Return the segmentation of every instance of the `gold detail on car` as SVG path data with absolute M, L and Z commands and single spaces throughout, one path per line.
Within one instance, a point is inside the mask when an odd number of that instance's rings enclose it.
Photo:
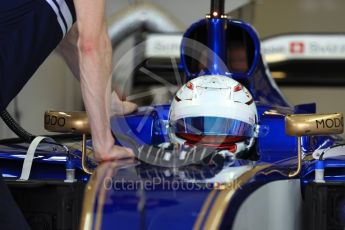
M 294 136 L 298 136 L 298 158 L 297 169 L 289 174 L 289 177 L 294 177 L 300 174 L 302 163 L 302 149 L 301 145 L 302 141 L 302 136 L 321 135 L 341 134 L 344 130 L 344 126 L 343 115 L 340 113 L 332 113 L 330 114 L 299 114 L 287 115 L 285 118 L 285 130 L 287 135 Z
M 70 112 L 58 111 L 47 111 L 44 116 L 44 125 L 45 129 L 52 132 L 69 133 L 83 134 L 87 134 L 91 132 L 86 112 L 82 111 L 74 111 Z
M 242 189 L 243 184 L 244 185 L 254 178 L 255 176 L 272 165 L 266 164 L 263 165 L 258 165 L 254 167 L 250 170 L 246 172 L 236 179 L 230 183 L 237 186 L 228 186 L 224 189 L 220 190 L 215 189 L 211 191 L 203 206 L 195 224 L 192 229 L 219 229 L 221 225 L 225 213 L 234 195 L 238 190 Z M 214 199 L 214 203 L 210 201 Z M 208 213 L 208 215 L 205 214 Z
M 74 111 L 70 112 L 60 111 L 46 111 L 44 117 L 44 125 L 45 129 L 51 132 L 69 133 L 82 134 L 82 166 L 84 171 L 89 174 L 92 174 L 93 170 L 88 167 L 87 162 L 87 155 L 86 140 L 87 140 L 86 136 L 92 132 L 89 125 L 88 118 L 86 112 L 82 111 Z
M 339 134 L 343 133 L 344 128 L 343 115 L 340 113 L 334 113 L 330 114 L 301 114 L 287 115 L 285 119 L 285 124 L 286 134 L 293 136 L 316 135 L 320 135 Z

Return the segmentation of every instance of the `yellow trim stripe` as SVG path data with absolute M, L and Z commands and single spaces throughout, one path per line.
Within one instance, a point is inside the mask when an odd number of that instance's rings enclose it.
M 213 199 L 211 198 L 216 194 L 211 192 L 205 203 L 199 216 L 194 226 L 194 229 L 219 229 L 223 218 L 227 208 L 233 196 L 237 190 L 241 189 L 241 186 L 247 183 L 251 179 L 260 171 L 270 167 L 270 165 L 261 165 L 255 167 L 249 171 L 246 172 L 238 178 L 228 184 L 228 186 L 225 186 L 225 189 L 219 191 L 219 194 L 216 199 L 212 207 L 207 207 L 210 205 L 206 202 Z M 208 216 L 205 216 L 205 214 L 209 208 L 211 209 Z M 200 225 L 203 221 L 204 218 L 206 218 L 205 224 L 202 226 Z
M 255 176 L 258 172 L 269 167 L 271 165 L 261 165 L 255 167 L 238 178 L 222 190 L 215 189 L 211 191 L 206 199 L 195 223 L 193 229 L 218 229 L 220 226 L 225 212 L 234 194 L 241 187 L 230 186 L 234 184 L 242 186 Z M 93 223 L 94 215 L 96 215 L 95 229 L 101 229 L 101 225 L 106 194 L 106 190 L 104 185 L 100 184 L 104 182 L 104 178 L 111 177 L 114 173 L 114 168 L 118 168 L 119 164 L 113 163 L 106 163 L 97 168 L 97 170 L 91 177 L 86 187 L 85 191 L 81 222 L 80 229 L 91 229 Z M 97 214 L 94 213 L 94 207 L 96 198 L 97 188 L 102 185 L 100 189 L 98 199 Z M 105 177 L 101 175 L 106 175 Z
M 106 179 L 111 177 L 111 176 L 116 174 L 117 170 L 115 169 L 116 165 L 114 162 L 109 168 L 108 166 L 108 170 L 105 177 L 104 178 L 103 183 L 101 189 L 99 193 L 98 200 L 98 206 L 97 208 L 95 229 L 98 230 L 100 230 L 102 226 L 102 221 L 103 213 L 105 198 L 107 193 L 105 184 L 104 183 Z
M 200 229 L 202 222 L 203 221 L 208 210 L 212 200 L 213 200 L 216 194 L 217 190 L 212 190 L 208 196 L 203 206 L 199 215 L 198 216 L 197 222 L 195 224 L 193 228 L 194 230 L 199 229 Z
M 80 228 L 82 230 L 88 230 L 92 229 L 93 225 L 94 218 L 96 218 L 95 225 L 95 229 L 101 229 L 101 226 L 103 214 L 103 210 L 105 199 L 107 193 L 106 191 L 106 187 L 103 182 L 108 178 L 116 173 L 117 169 L 123 166 L 127 166 L 133 163 L 134 161 L 132 158 L 127 160 L 121 160 L 110 162 L 105 162 L 99 165 L 94 172 L 91 177 L 85 189 L 82 212 Z M 98 200 L 97 210 L 94 214 L 95 202 L 97 198 Z M 98 197 L 97 194 L 98 189 L 99 190 Z
M 96 198 L 96 194 L 99 182 L 99 176 L 100 172 L 95 172 L 91 177 L 87 185 L 86 186 L 84 193 L 83 205 L 81 219 L 80 229 L 83 230 L 87 230 L 92 228 L 94 213 L 93 209 Z

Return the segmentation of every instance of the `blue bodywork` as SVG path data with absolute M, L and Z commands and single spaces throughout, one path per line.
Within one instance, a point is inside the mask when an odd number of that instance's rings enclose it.
M 244 84 L 252 93 L 258 110 L 260 130 L 254 150 L 260 158 L 256 161 L 233 159 L 226 163 L 216 166 L 187 166 L 181 169 L 164 168 L 139 162 L 120 164 L 105 163 L 97 168 L 97 175 L 93 175 L 89 183 L 97 188 L 84 202 L 92 202 L 90 229 L 111 229 L 115 226 L 119 228 L 134 229 L 142 228 L 149 229 L 205 228 L 214 211 L 217 200 L 227 192 L 227 188 L 219 189 L 222 183 L 217 181 L 217 176 L 224 174 L 229 170 L 250 166 L 251 178 L 243 183 L 241 189 L 234 190 L 232 198 L 222 210 L 223 217 L 218 227 L 231 227 L 237 212 L 243 201 L 258 188 L 273 181 L 290 180 L 287 174 L 297 167 L 297 138 L 285 134 L 285 115 L 316 112 L 315 104 L 300 105 L 293 107 L 287 103 L 272 78 L 260 52 L 260 43 L 257 34 L 253 28 L 243 21 L 223 18 L 201 20 L 192 25 L 185 33 L 181 49 L 181 69 L 185 72 L 187 81 L 200 75 L 190 70 L 186 56 L 186 42 L 197 29 L 204 28 L 208 32 L 205 36 L 207 45 L 215 53 L 210 58 L 212 64 L 204 74 L 219 74 L 234 78 Z M 169 141 L 167 124 L 170 104 L 139 108 L 135 114 L 112 117 L 111 124 L 118 144 L 134 148 L 141 145 L 156 145 Z M 68 154 L 62 149 L 50 144 L 42 144 L 37 152 L 30 179 L 35 180 L 65 180 L 65 161 L 71 161 L 76 169 L 76 178 L 80 181 L 89 181 L 90 176 L 83 172 L 80 147 L 71 147 Z M 253 45 L 251 64 L 246 72 L 241 73 L 231 72 L 226 64 L 227 30 L 223 28 L 233 28 L 248 35 Z M 313 182 L 316 161 L 310 157 L 315 150 L 322 149 L 344 142 L 341 138 L 334 136 L 313 136 L 301 138 L 304 155 L 303 165 L 302 172 L 296 179 L 300 179 L 301 187 Z M 12 180 L 18 178 L 20 174 L 23 160 L 28 144 L 21 143 L 17 144 L 3 144 L 0 148 L 0 168 L 5 179 Z M 325 159 L 326 168 L 325 181 L 345 182 L 345 158 Z M 176 184 L 176 188 L 166 186 Z M 68 141 L 76 144 L 80 141 Z M 122 139 L 122 135 L 128 138 Z

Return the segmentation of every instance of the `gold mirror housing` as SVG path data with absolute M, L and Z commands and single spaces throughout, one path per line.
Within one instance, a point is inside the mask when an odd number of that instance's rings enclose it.
M 286 134 L 293 136 L 321 135 L 339 134 L 343 133 L 344 129 L 344 125 L 343 116 L 341 113 L 334 113 L 330 114 L 299 114 L 287 115 L 285 118 L 285 126 Z
M 285 130 L 287 135 L 294 136 L 298 136 L 298 156 L 297 169 L 294 171 L 289 173 L 289 177 L 293 177 L 298 176 L 300 172 L 302 167 L 302 149 L 301 145 L 302 141 L 302 136 L 315 135 L 322 135 L 339 134 L 343 133 L 344 129 L 343 115 L 340 113 L 334 113 L 330 114 L 299 114 L 287 115 L 285 118 Z
M 83 134 L 87 134 L 91 133 L 91 132 L 86 112 L 82 111 L 65 112 L 59 111 L 46 111 L 44 117 L 44 128 L 49 131 L 51 132 L 70 133 Z
M 44 128 L 50 132 L 71 133 L 82 134 L 82 167 L 84 171 L 89 174 L 93 174 L 93 169 L 89 168 L 87 163 L 86 148 L 86 135 L 91 133 L 87 115 L 86 112 L 82 111 L 65 112 L 63 111 L 46 111 L 44 118 Z

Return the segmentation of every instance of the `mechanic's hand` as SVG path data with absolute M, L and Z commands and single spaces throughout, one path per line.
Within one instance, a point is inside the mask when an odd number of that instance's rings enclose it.
M 115 91 L 114 90 L 111 94 L 111 114 L 114 115 L 124 115 L 132 113 L 136 111 L 138 106 L 134 103 L 127 101 L 121 101 L 119 97 Z
M 95 151 L 94 159 L 98 162 L 107 161 L 118 160 L 134 158 L 135 157 L 134 153 L 132 149 L 116 145 L 113 145 L 110 149 L 109 151 L 100 153 L 101 152 Z
M 114 145 L 115 141 L 111 133 L 110 129 L 104 132 L 103 131 L 95 132 L 97 131 L 92 132 L 94 152 L 94 159 L 99 162 L 104 161 L 118 160 L 123 159 L 134 158 L 135 156 L 132 149 L 120 146 Z M 122 101 L 114 90 L 111 94 L 111 115 L 124 115 L 132 113 L 137 110 L 137 105 L 134 103 L 126 101 Z

